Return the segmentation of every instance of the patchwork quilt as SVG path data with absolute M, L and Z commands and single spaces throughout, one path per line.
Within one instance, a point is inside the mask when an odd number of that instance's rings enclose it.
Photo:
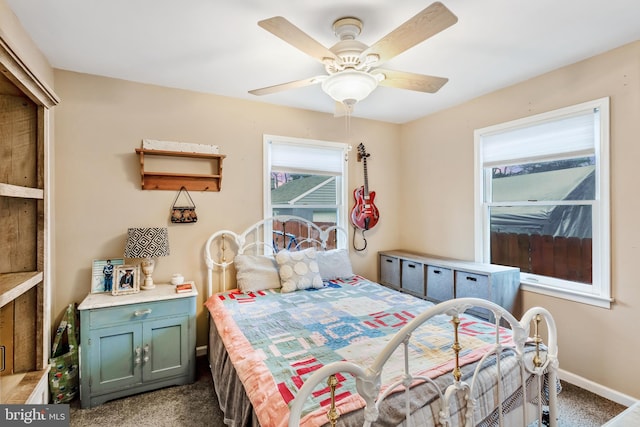
M 368 367 L 397 331 L 433 304 L 429 302 L 389 289 L 359 276 L 352 278 L 327 282 L 323 289 L 311 289 L 282 294 L 276 289 L 245 293 L 235 290 L 214 295 L 206 303 L 216 327 L 258 417 L 262 427 L 288 425 L 289 405 L 308 376 L 321 367 L 332 362 L 347 360 Z M 433 318 L 415 331 L 410 342 L 410 366 L 413 374 L 434 378 L 453 370 L 453 327 L 449 316 L 441 315 Z M 461 363 L 469 363 L 479 360 L 487 349 L 494 345 L 498 339 L 504 342 L 510 340 L 509 331 L 469 316 L 461 316 L 459 334 L 462 347 Z M 319 386 L 305 405 L 301 425 L 316 426 L 325 424 L 329 402 L 329 387 Z M 337 408 L 342 414 L 364 407 L 364 400 L 357 394 L 354 379 L 348 375 L 338 378 L 340 383 L 336 392 Z M 384 387 L 403 376 L 404 358 L 400 347 L 385 366 L 382 383 Z

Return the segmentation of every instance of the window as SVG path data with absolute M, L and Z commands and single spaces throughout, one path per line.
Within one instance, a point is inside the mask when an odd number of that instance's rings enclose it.
M 476 130 L 475 134 L 476 180 L 475 216 L 476 220 L 476 259 L 485 262 L 520 267 L 522 289 L 610 308 L 609 165 L 609 98 L 597 100 L 514 121 Z
M 347 231 L 347 155 L 349 146 L 344 143 L 264 135 L 264 218 L 276 215 L 293 215 L 305 218 L 323 227 L 338 225 Z M 336 245 L 342 248 L 346 247 L 346 236 L 342 233 L 338 233 Z

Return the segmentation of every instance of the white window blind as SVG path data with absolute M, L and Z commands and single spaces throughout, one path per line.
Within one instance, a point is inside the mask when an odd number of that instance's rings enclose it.
M 345 162 L 345 151 L 348 145 L 339 143 L 329 143 L 327 142 L 315 144 L 311 142 L 303 144 L 299 143 L 295 144 L 285 141 L 274 139 L 270 141 L 271 149 L 271 169 L 284 172 L 313 173 L 339 175 L 343 173 L 343 169 Z
M 589 156 L 594 154 L 596 137 L 599 133 L 599 109 L 595 109 L 533 125 L 526 125 L 518 128 L 482 135 L 482 163 L 484 167 L 521 163 L 534 161 L 555 159 L 561 156 Z

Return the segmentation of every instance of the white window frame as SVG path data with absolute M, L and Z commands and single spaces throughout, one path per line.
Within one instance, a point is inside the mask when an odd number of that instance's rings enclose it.
M 337 225 L 345 231 L 337 233 L 337 248 L 347 248 L 348 214 L 348 153 L 350 149 L 349 144 L 339 142 L 270 135 L 264 134 L 263 139 L 263 206 L 264 210 L 263 217 L 267 218 L 272 216 L 273 208 L 271 198 L 271 189 L 272 155 L 271 148 L 273 144 L 291 145 L 294 149 L 306 148 L 310 150 L 317 149 L 327 149 L 340 151 L 343 160 L 338 171 L 329 171 L 316 161 L 311 162 L 298 168 L 287 168 L 287 172 L 298 173 L 323 174 L 341 176 L 341 187 L 339 191 L 337 209 Z M 307 206 L 311 209 L 315 206 Z M 327 206 L 317 206 L 322 208 Z
M 475 259 L 480 262 L 490 262 L 489 204 L 485 202 L 485 188 L 483 152 L 483 138 L 490 135 L 551 121 L 599 108 L 600 117 L 599 128 L 596 126 L 597 137 L 594 149 L 596 160 L 596 179 L 595 198 L 592 204 L 592 281 L 591 285 L 522 272 L 520 276 L 521 282 L 521 289 L 605 308 L 610 308 L 612 300 L 611 294 L 610 259 L 610 198 L 609 194 L 610 178 L 609 164 L 610 126 L 610 98 L 606 97 L 564 108 L 476 130 L 474 134 L 475 176 L 474 202 L 475 216 Z

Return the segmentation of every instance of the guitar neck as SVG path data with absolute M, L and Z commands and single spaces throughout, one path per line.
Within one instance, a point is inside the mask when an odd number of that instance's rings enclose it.
M 364 179 L 364 194 L 365 198 L 369 199 L 368 181 L 367 162 L 367 156 L 364 156 L 363 159 Z

